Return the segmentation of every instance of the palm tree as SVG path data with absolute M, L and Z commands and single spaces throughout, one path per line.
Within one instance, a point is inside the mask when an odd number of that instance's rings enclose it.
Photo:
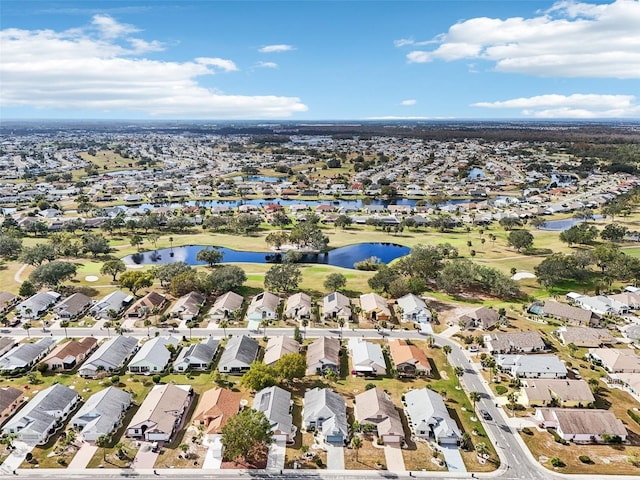
M 172 236 L 169 236 L 168 240 L 169 240 L 171 250 L 173 247 L 173 240 L 174 240 Z
M 197 325 L 196 322 L 192 321 L 188 322 L 187 322 L 186 326 L 189 328 L 190 338 L 191 340 L 192 336 L 192 328 Z
M 228 326 L 228 321 L 226 320 L 221 320 L 219 324 L 219 327 L 223 329 L 225 339 L 227 337 L 226 330 L 226 329 Z
M 342 330 L 344 326 L 345 322 L 346 321 L 342 318 L 341 317 L 338 321 L 338 324 L 340 328 L 340 336 L 342 339 Z
M 266 337 L 266 329 L 269 323 L 268 319 L 263 319 L 260 325 L 264 329 L 263 336 Z
M 96 446 L 97 446 L 103 449 L 103 461 L 106 461 L 106 448 L 107 448 L 110 441 L 110 438 L 106 435 L 102 435 L 97 438 L 96 442 Z
M 67 320 L 63 320 L 60 322 L 60 326 L 64 329 L 65 333 L 65 337 L 68 338 L 67 331 L 67 329 L 69 325 L 69 321 Z
M 360 461 L 358 459 L 358 452 L 359 450 L 362 446 L 362 441 L 360 437 L 358 436 L 354 436 L 351 441 L 351 446 L 355 451 L 355 452 L 356 461 Z
M 475 447 L 478 454 L 478 455 L 483 456 L 487 454 L 488 453 L 488 449 L 486 443 L 482 442 L 480 442 L 476 444 L 476 447 Z
M 22 328 L 26 330 L 28 337 L 29 338 L 30 338 L 30 334 L 29 331 L 32 326 L 33 325 L 29 322 L 25 322 L 22 326 Z
M 151 320 L 147 318 L 147 319 L 144 320 L 144 326 L 147 327 L 148 335 L 149 338 L 150 334 L 150 327 L 152 324 Z
M 302 321 L 302 325 L 304 329 L 304 334 L 306 339 L 306 330 L 309 323 L 309 320 L 305 318 L 303 318 Z
M 452 347 L 449 345 L 444 345 L 442 348 L 443 351 L 445 355 L 445 365 L 448 365 L 448 356 L 451 352 L 452 351 Z
M 475 409 L 475 404 L 481 399 L 481 395 L 480 393 L 476 391 L 473 391 L 469 393 L 469 398 L 471 399 L 473 406 L 474 411 Z
M 507 399 L 508 399 L 512 417 L 514 416 L 514 409 L 518 399 L 518 394 L 516 391 L 512 392 L 507 395 Z
M 107 321 L 105 322 L 104 322 L 103 326 L 107 331 L 108 336 L 110 339 L 110 334 L 109 330 L 112 326 L 112 322 L 108 321 Z
M 469 433 L 468 432 L 464 432 L 462 435 L 461 439 L 461 443 L 464 449 L 468 448 L 469 443 L 471 439 L 471 437 Z
M 458 380 L 460 384 L 460 379 L 463 375 L 464 374 L 464 370 L 462 367 L 458 366 L 454 368 L 454 373 L 458 379 Z

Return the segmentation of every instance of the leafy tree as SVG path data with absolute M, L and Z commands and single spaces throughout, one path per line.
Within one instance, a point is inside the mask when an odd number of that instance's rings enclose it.
M 532 248 L 534 237 L 530 232 L 526 230 L 522 230 L 518 229 L 510 232 L 508 238 L 508 244 L 516 248 L 518 252 Z
M 102 435 L 97 438 L 96 442 L 96 446 L 103 449 L 103 461 L 106 461 L 106 450 L 109 445 L 110 441 L 110 437 L 106 435 Z
M 557 285 L 565 280 L 574 278 L 576 271 L 576 266 L 574 261 L 571 256 L 560 253 L 555 253 L 550 256 L 545 258 L 541 263 L 534 267 L 534 269 L 538 282 L 546 287 L 549 287 Z
M 573 244 L 591 244 L 598 237 L 598 231 L 596 227 L 585 222 L 583 222 L 569 228 L 561 233 L 559 237 L 561 241 L 565 242 L 570 246 Z
M 300 268 L 294 264 L 286 263 L 288 264 L 278 264 L 273 266 L 265 273 L 264 284 L 266 289 L 271 290 L 288 292 L 297 289 L 302 277 Z
M 306 374 L 306 360 L 303 354 L 293 352 L 284 355 L 275 363 L 274 368 L 275 372 L 282 380 L 298 379 L 303 378 Z
M 346 278 L 343 274 L 334 272 L 329 274 L 326 278 L 324 282 L 324 286 L 327 291 L 333 292 L 341 289 L 346 286 Z
M 453 258 L 457 257 L 458 253 L 457 249 L 448 244 L 440 244 L 436 246 L 431 246 L 417 245 L 413 247 L 410 254 L 400 259 L 397 263 L 397 269 L 404 274 L 413 278 L 419 278 L 427 282 L 434 279 L 443 266 L 443 260 L 447 258 Z
M 511 230 L 515 227 L 523 226 L 522 225 L 522 221 L 517 217 L 504 217 L 499 220 L 499 224 L 507 231 Z
M 31 281 L 25 280 L 20 286 L 19 292 L 19 296 L 23 298 L 27 298 L 34 295 L 37 291 L 36 287 L 35 287 Z
M 593 251 L 593 256 L 596 262 L 597 266 L 601 268 L 601 273 L 605 274 L 611 265 L 615 265 L 624 254 L 621 252 L 617 246 L 609 244 L 601 244 L 596 247 Z
M 257 231 L 260 225 L 261 221 L 260 217 L 251 214 L 243 213 L 233 218 L 230 225 L 233 231 L 240 234 L 246 234 Z
M 374 290 L 382 291 L 388 293 L 390 287 L 393 281 L 394 281 L 400 277 L 400 274 L 397 269 L 383 265 L 378 269 L 375 275 L 368 280 L 368 285 Z
M 85 253 L 91 253 L 94 258 L 101 254 L 106 254 L 110 252 L 111 248 L 107 239 L 103 235 L 99 234 L 86 234 L 82 236 L 82 248 Z
M 187 294 L 193 291 L 198 291 L 208 296 L 213 291 L 214 287 L 209 274 L 208 276 L 205 272 L 199 272 L 194 270 L 190 270 L 177 274 L 171 281 L 169 287 L 170 292 L 177 297 Z
M 247 279 L 246 275 L 243 269 L 237 266 L 231 265 L 227 266 L 223 266 L 210 274 L 210 280 L 214 287 L 214 291 L 219 292 L 237 291 Z
M 352 225 L 353 221 L 351 217 L 347 215 L 342 214 L 337 217 L 334 223 L 334 225 L 338 228 L 344 229 Z
M 118 274 L 126 271 L 126 265 L 122 260 L 118 259 L 112 259 L 114 260 L 109 260 L 104 263 L 101 268 L 100 273 L 104 275 L 111 275 L 114 283 Z
M 141 235 L 137 234 L 135 234 L 130 237 L 130 243 L 133 247 L 137 247 L 138 250 L 140 250 L 140 246 L 142 245 L 144 241 Z
M 22 241 L 20 238 L 10 235 L 6 235 L 2 234 L 0 237 L 0 257 L 7 259 L 13 259 L 19 256 L 22 247 Z
M 265 237 L 265 242 L 269 245 L 273 246 L 276 250 L 280 250 L 281 246 L 285 244 L 289 241 L 289 234 L 286 232 L 271 232 Z
M 277 382 L 277 375 L 274 368 L 258 361 L 252 362 L 248 371 L 244 373 L 241 379 L 241 384 L 252 390 L 257 391 L 267 387 L 274 386 Z
M 210 268 L 212 268 L 217 264 L 221 262 L 223 258 L 223 252 L 213 247 L 211 248 L 206 248 L 199 251 L 196 256 L 196 261 L 207 263 Z
M 615 223 L 611 223 L 606 225 L 600 235 L 603 240 L 614 242 L 621 242 L 628 233 L 628 228 L 624 226 Z
M 268 222 L 273 225 L 282 228 L 292 223 L 291 218 L 283 211 L 275 211 Z
M 123 272 L 120 276 L 119 283 L 121 287 L 128 289 L 135 295 L 138 290 L 149 287 L 153 285 L 153 275 L 151 272 L 139 271 L 130 271 Z
M 181 261 L 164 264 L 153 269 L 153 274 L 156 278 L 160 280 L 161 286 L 165 286 L 171 283 L 172 279 L 181 274 L 185 272 L 190 272 L 194 269 L 186 263 Z
M 225 449 L 225 457 L 236 461 L 243 459 L 250 464 L 255 462 L 258 458 L 263 458 L 268 448 L 274 441 L 270 423 L 262 411 L 250 409 L 246 409 L 228 419 L 227 423 L 222 428 L 221 441 Z
M 55 260 L 57 256 L 55 246 L 50 244 L 43 243 L 30 247 L 23 247 L 19 260 L 24 263 L 31 265 L 40 265 L 46 261 L 51 261 Z
M 301 248 L 308 248 L 313 250 L 322 251 L 326 249 L 330 240 L 323 232 L 319 226 L 308 218 L 307 221 L 298 223 L 291 232 L 289 237 L 291 243 Z
M 46 264 L 39 265 L 29 276 L 29 280 L 35 285 L 43 285 L 51 287 L 55 287 L 64 281 L 70 279 L 75 276 L 77 269 L 77 265 L 71 262 L 57 261 L 53 261 Z

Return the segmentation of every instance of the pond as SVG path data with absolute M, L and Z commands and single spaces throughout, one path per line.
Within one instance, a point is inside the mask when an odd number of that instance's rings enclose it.
M 347 268 L 353 268 L 353 264 L 373 256 L 379 258 L 382 263 L 388 263 L 395 259 L 410 253 L 410 247 L 389 243 L 362 243 L 337 248 L 321 254 L 305 254 L 299 263 L 307 263 L 324 264 Z M 181 261 L 193 266 L 206 264 L 196 260 L 197 253 L 201 250 L 209 247 L 201 245 L 189 245 L 139 253 L 124 257 L 123 261 L 129 265 L 155 265 Z M 271 252 L 240 251 L 223 247 L 217 247 L 223 254 L 223 263 L 279 263 L 282 259 L 282 254 Z
M 541 230 L 558 231 L 563 231 L 568 229 L 575 225 L 585 221 L 584 219 L 576 218 L 566 218 L 568 219 L 546 221 L 544 225 L 540 227 Z M 596 220 L 603 218 L 599 215 L 594 215 L 593 219 Z

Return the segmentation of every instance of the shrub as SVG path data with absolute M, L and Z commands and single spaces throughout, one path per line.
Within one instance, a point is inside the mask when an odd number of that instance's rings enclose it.
M 152 380 L 155 384 L 159 384 L 161 381 L 161 376 L 159 374 L 155 374 L 154 376 L 153 374 Z
M 530 428 L 526 427 L 525 426 L 522 430 L 523 433 L 527 435 L 532 435 L 533 433 Z
M 593 463 L 589 456 L 584 455 L 580 455 L 578 458 L 582 463 L 589 464 Z
M 640 424 L 640 416 L 633 411 L 634 410 L 628 409 L 630 410 L 627 410 L 628 415 L 637 423 Z
M 497 386 L 496 387 L 496 393 L 499 395 L 504 395 L 508 390 L 505 386 L 499 385 Z
M 60 458 L 57 459 L 57 462 L 58 464 L 63 466 L 67 464 L 67 462 L 65 458 L 60 457 Z
M 551 465 L 556 468 L 560 468 L 566 466 L 566 465 L 560 458 L 556 457 L 552 457 L 550 460 Z
M 371 383 L 367 383 L 365 386 L 365 390 L 369 390 L 375 388 L 375 384 Z
M 323 466 L 323 462 L 321 458 L 319 458 L 319 457 L 315 459 L 315 462 L 318 467 L 322 467 Z

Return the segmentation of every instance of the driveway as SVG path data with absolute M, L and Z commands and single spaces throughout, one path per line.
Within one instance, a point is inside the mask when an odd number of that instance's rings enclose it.
M 69 469 L 83 469 L 86 467 L 93 456 L 98 449 L 98 447 L 92 444 L 85 442 L 83 442 L 79 450 L 78 450 L 68 466 Z
M 458 447 L 453 445 L 440 445 L 439 448 L 442 452 L 449 472 L 460 473 L 467 472 L 467 471 Z
M 25 459 L 27 453 L 31 452 L 34 447 L 25 443 L 21 441 L 13 441 L 14 449 L 12 452 L 4 461 L 0 466 L 0 472 L 3 472 L 5 474 L 12 474 L 13 471 L 19 468 L 22 463 Z
M 279 471 L 284 469 L 285 463 L 285 457 L 286 443 L 283 441 L 279 441 L 272 444 L 269 449 L 266 468 L 268 470 L 275 471 Z
M 327 455 L 327 470 L 345 470 L 344 453 L 344 447 L 341 445 L 326 443 Z
M 386 463 L 386 467 L 388 471 L 397 472 L 403 472 L 406 470 L 401 448 L 399 445 L 385 445 L 384 450 Z
M 202 469 L 220 469 L 222 461 L 222 451 L 223 447 L 221 441 L 221 435 L 206 435 L 203 444 L 209 446 L 202 464 Z
M 155 463 L 159 454 L 152 451 L 152 444 L 148 442 L 141 442 L 141 446 L 136 455 L 133 461 L 132 468 L 139 469 L 153 469 Z

